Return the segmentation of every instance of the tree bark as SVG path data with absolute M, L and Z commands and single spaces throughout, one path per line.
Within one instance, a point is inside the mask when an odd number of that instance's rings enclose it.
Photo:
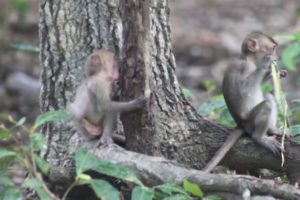
M 201 119 L 187 101 L 182 92 L 175 73 L 175 60 L 171 48 L 168 1 L 141 1 L 127 0 L 124 6 L 123 18 L 125 43 L 125 54 L 122 71 L 122 93 L 124 97 L 128 98 L 139 92 L 142 88 L 146 94 L 151 90 L 151 99 L 149 104 L 140 117 L 140 113 L 132 113 L 121 116 L 122 118 L 127 139 L 127 147 L 132 150 L 152 155 L 162 155 L 180 162 L 198 167 L 202 167 L 207 159 L 206 151 L 206 146 L 200 129 L 201 123 Z
M 43 68 L 41 76 L 42 84 L 41 97 L 40 95 L 41 108 L 43 112 L 53 110 L 65 108 L 68 103 L 73 100 L 76 89 L 80 83 L 85 78 L 83 65 L 87 56 L 95 49 L 105 48 L 114 50 L 117 54 L 122 47 L 123 41 L 122 25 L 119 13 L 119 0 L 113 0 L 108 1 L 104 0 L 97 1 L 85 0 L 74 1 L 72 0 L 50 0 L 52 1 L 40 0 L 40 16 L 39 29 L 41 49 L 40 57 Z M 72 164 L 70 156 L 75 148 L 79 147 L 84 140 L 72 129 L 70 123 L 62 122 L 54 122 L 43 127 L 43 133 L 47 136 L 48 145 L 47 150 L 44 154 L 45 158 L 50 161 L 53 165 L 62 166 L 67 166 Z
M 171 46 L 168 0 L 123 0 L 101 0 L 97 1 L 85 0 L 53 0 L 49 1 L 40 0 L 40 24 L 41 62 L 43 67 L 42 76 L 41 105 L 42 111 L 54 110 L 64 108 L 74 98 L 74 94 L 79 84 L 84 77 L 83 64 L 87 56 L 95 49 L 105 48 L 114 50 L 120 61 L 121 71 L 121 100 L 133 99 L 141 94 L 150 95 L 150 100 L 148 104 L 143 110 L 121 116 L 126 137 L 126 147 L 131 150 L 151 155 L 162 156 L 196 169 L 201 169 L 225 140 L 230 130 L 226 128 L 203 119 L 185 98 L 175 74 L 175 61 Z M 287 171 L 290 178 L 295 177 L 299 182 L 299 160 L 295 152 L 299 151 L 299 143 L 290 140 L 285 154 L 287 158 L 286 163 L 282 169 L 280 165 L 280 158 L 276 158 L 251 140 L 242 138 L 229 153 L 222 163 L 232 167 L 255 168 L 259 167 Z M 47 151 L 43 153 L 45 157 L 52 165 L 61 167 L 72 166 L 71 154 L 79 147 L 94 148 L 91 144 L 82 139 L 72 128 L 69 122 L 57 122 L 44 125 L 43 130 L 48 142 Z

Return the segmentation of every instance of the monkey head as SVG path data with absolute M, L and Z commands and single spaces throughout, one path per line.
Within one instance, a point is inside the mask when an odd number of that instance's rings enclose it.
M 246 58 L 250 58 L 254 61 L 257 66 L 261 66 L 260 65 L 266 57 L 269 57 L 272 61 L 276 61 L 278 58 L 276 51 L 277 43 L 274 39 L 267 35 L 263 33 L 258 31 L 254 31 L 247 35 L 242 44 L 241 51 L 242 49 L 242 57 Z
M 86 75 L 89 77 L 94 76 L 104 81 L 108 84 L 110 85 L 114 82 L 118 80 L 119 76 L 119 70 L 117 61 L 116 61 L 114 53 L 111 52 L 107 50 L 96 50 L 95 52 L 88 56 L 85 66 Z

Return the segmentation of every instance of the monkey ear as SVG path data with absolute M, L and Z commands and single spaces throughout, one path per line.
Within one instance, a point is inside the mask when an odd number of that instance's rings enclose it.
M 87 75 L 90 76 L 91 76 L 95 74 L 100 71 L 101 71 L 101 68 L 102 64 L 100 56 L 96 54 L 94 54 L 89 57 L 85 67 Z
M 92 55 L 90 59 L 91 59 L 91 65 L 95 66 L 96 67 L 100 67 L 102 63 L 101 62 L 100 56 L 96 54 L 97 55 Z
M 249 51 L 253 53 L 257 51 L 258 49 L 258 45 L 257 40 L 253 39 L 249 39 L 247 42 L 247 47 Z

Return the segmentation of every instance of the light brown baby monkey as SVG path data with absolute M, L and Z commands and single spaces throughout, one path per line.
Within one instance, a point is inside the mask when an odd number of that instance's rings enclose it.
M 82 82 L 77 91 L 74 102 L 69 105 L 68 108 L 72 120 L 76 129 L 88 139 L 94 139 L 100 136 L 102 136 L 97 145 L 104 144 L 109 144 L 113 143 L 112 136 L 116 122 L 117 116 L 118 113 L 136 110 L 144 107 L 147 101 L 146 97 L 142 96 L 128 102 L 116 102 L 111 100 L 112 87 L 114 82 L 118 80 L 119 76 L 119 69 L 114 53 L 107 50 L 98 50 L 88 56 L 85 65 L 85 69 L 87 78 Z
M 224 76 L 222 90 L 226 104 L 231 114 L 237 125 L 237 129 L 232 133 L 203 170 L 207 172 L 211 171 L 223 158 L 240 137 L 245 133 L 251 136 L 253 140 L 272 152 L 276 156 L 280 155 L 281 148 L 280 143 L 276 140 L 274 135 L 280 135 L 281 131 L 276 127 L 277 119 L 277 110 L 273 95 L 271 93 L 263 94 L 261 87 L 262 83 L 271 77 L 271 62 L 277 60 L 276 48 L 277 44 L 273 38 L 261 32 L 255 31 L 246 36 L 242 44 L 241 50 L 242 52 L 241 59 L 237 60 L 229 67 Z M 285 77 L 287 72 L 283 70 L 280 73 L 280 77 Z

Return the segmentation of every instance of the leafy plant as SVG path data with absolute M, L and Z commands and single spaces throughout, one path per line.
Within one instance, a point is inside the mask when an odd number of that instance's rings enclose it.
M 197 197 L 205 197 L 199 186 L 188 181 L 184 180 L 182 188 L 175 184 L 164 184 L 152 187 L 148 187 L 143 184 L 131 171 L 126 168 L 116 165 L 106 161 L 97 159 L 97 157 L 85 150 L 80 149 L 75 152 L 76 176 L 75 181 L 70 187 L 64 195 L 63 200 L 67 197 L 68 193 L 76 186 L 85 184 L 92 188 L 97 196 L 102 199 L 111 199 L 113 200 L 118 199 L 119 191 L 113 186 L 105 180 L 97 179 L 93 179 L 87 174 L 84 172 L 91 170 L 95 171 L 99 173 L 129 182 L 136 184 L 132 191 L 132 200 L 136 200 L 169 199 L 178 199 L 191 200 L 193 199 L 190 195 Z
M 61 111 L 54 111 L 43 114 L 38 117 L 32 127 L 28 128 L 24 125 L 26 120 L 25 116 L 16 122 L 11 116 L 3 114 L 0 117 L 6 125 L 2 124 L 0 127 L 0 140 L 3 145 L 0 149 L 0 168 L 1 172 L 0 185 L 0 199 L 22 199 L 22 194 L 21 190 L 25 188 L 30 188 L 35 190 L 40 198 L 44 200 L 49 200 L 58 199 L 49 190 L 42 178 L 41 173 L 47 174 L 49 167 L 47 162 L 34 152 L 43 150 L 46 146 L 45 141 L 41 133 L 37 132 L 37 128 L 42 124 L 56 120 L 66 119 L 68 115 L 65 111 L 59 110 Z M 25 180 L 25 173 L 30 175 L 28 179 Z M 12 177 L 9 179 L 5 176 Z
M 201 198 L 205 195 L 204 194 L 200 188 L 197 184 L 192 183 L 185 179 L 184 181 L 183 179 L 183 188 L 188 192 L 197 197 Z
M 198 110 L 199 114 L 212 120 L 216 121 L 221 124 L 223 124 L 229 126 L 233 126 L 235 125 L 234 121 L 229 112 L 224 99 L 223 95 L 218 95 L 210 97 L 206 102 L 205 102 L 198 107 Z
M 300 61 L 300 31 L 296 31 L 295 33 L 277 36 L 277 38 L 290 42 L 292 42 L 288 45 L 287 45 L 283 51 L 282 55 L 281 60 L 284 66 L 289 70 L 294 71 L 296 70 L 296 66 Z
M 29 188 L 35 190 L 41 200 L 60 200 L 48 188 L 42 177 L 41 173 L 47 175 L 49 168 L 48 163 L 35 152 L 44 150 L 46 146 L 44 138 L 42 134 L 36 131 L 43 124 L 53 121 L 67 119 L 68 115 L 63 109 L 56 111 L 50 111 L 37 117 L 32 127 L 28 128 L 24 125 L 26 121 L 24 117 L 16 122 L 11 116 L 3 114 L 0 117 L 5 124 L 0 125 L 0 142 L 8 144 L 0 148 L 0 199 L 8 200 L 23 199 L 22 193 L 22 189 Z M 185 200 L 191 200 L 196 197 L 208 200 L 220 200 L 216 197 L 212 196 L 205 197 L 199 186 L 184 179 L 183 188 L 175 184 L 168 183 L 152 187 L 145 186 L 131 171 L 124 167 L 99 159 L 95 156 L 86 150 L 80 149 L 74 153 L 76 176 L 74 181 L 66 191 L 61 200 L 65 200 L 72 189 L 77 186 L 85 185 L 91 188 L 97 197 L 104 200 L 115 200 L 120 199 L 120 191 L 104 179 L 94 179 L 86 172 L 91 170 L 101 174 L 116 178 L 124 181 L 133 183 L 134 187 L 132 191 L 132 200 L 158 200 L 163 199 L 176 200 L 180 199 Z M 29 174 L 28 178 L 25 179 L 25 174 Z M 10 125 L 9 129 L 6 124 Z
M 203 81 L 202 81 L 201 85 L 204 87 L 205 91 L 209 92 L 213 92 L 217 87 L 217 85 L 214 81 L 210 80 L 205 80 Z
M 182 91 L 185 97 L 189 100 L 193 100 L 195 97 L 192 91 L 186 88 L 182 88 Z

